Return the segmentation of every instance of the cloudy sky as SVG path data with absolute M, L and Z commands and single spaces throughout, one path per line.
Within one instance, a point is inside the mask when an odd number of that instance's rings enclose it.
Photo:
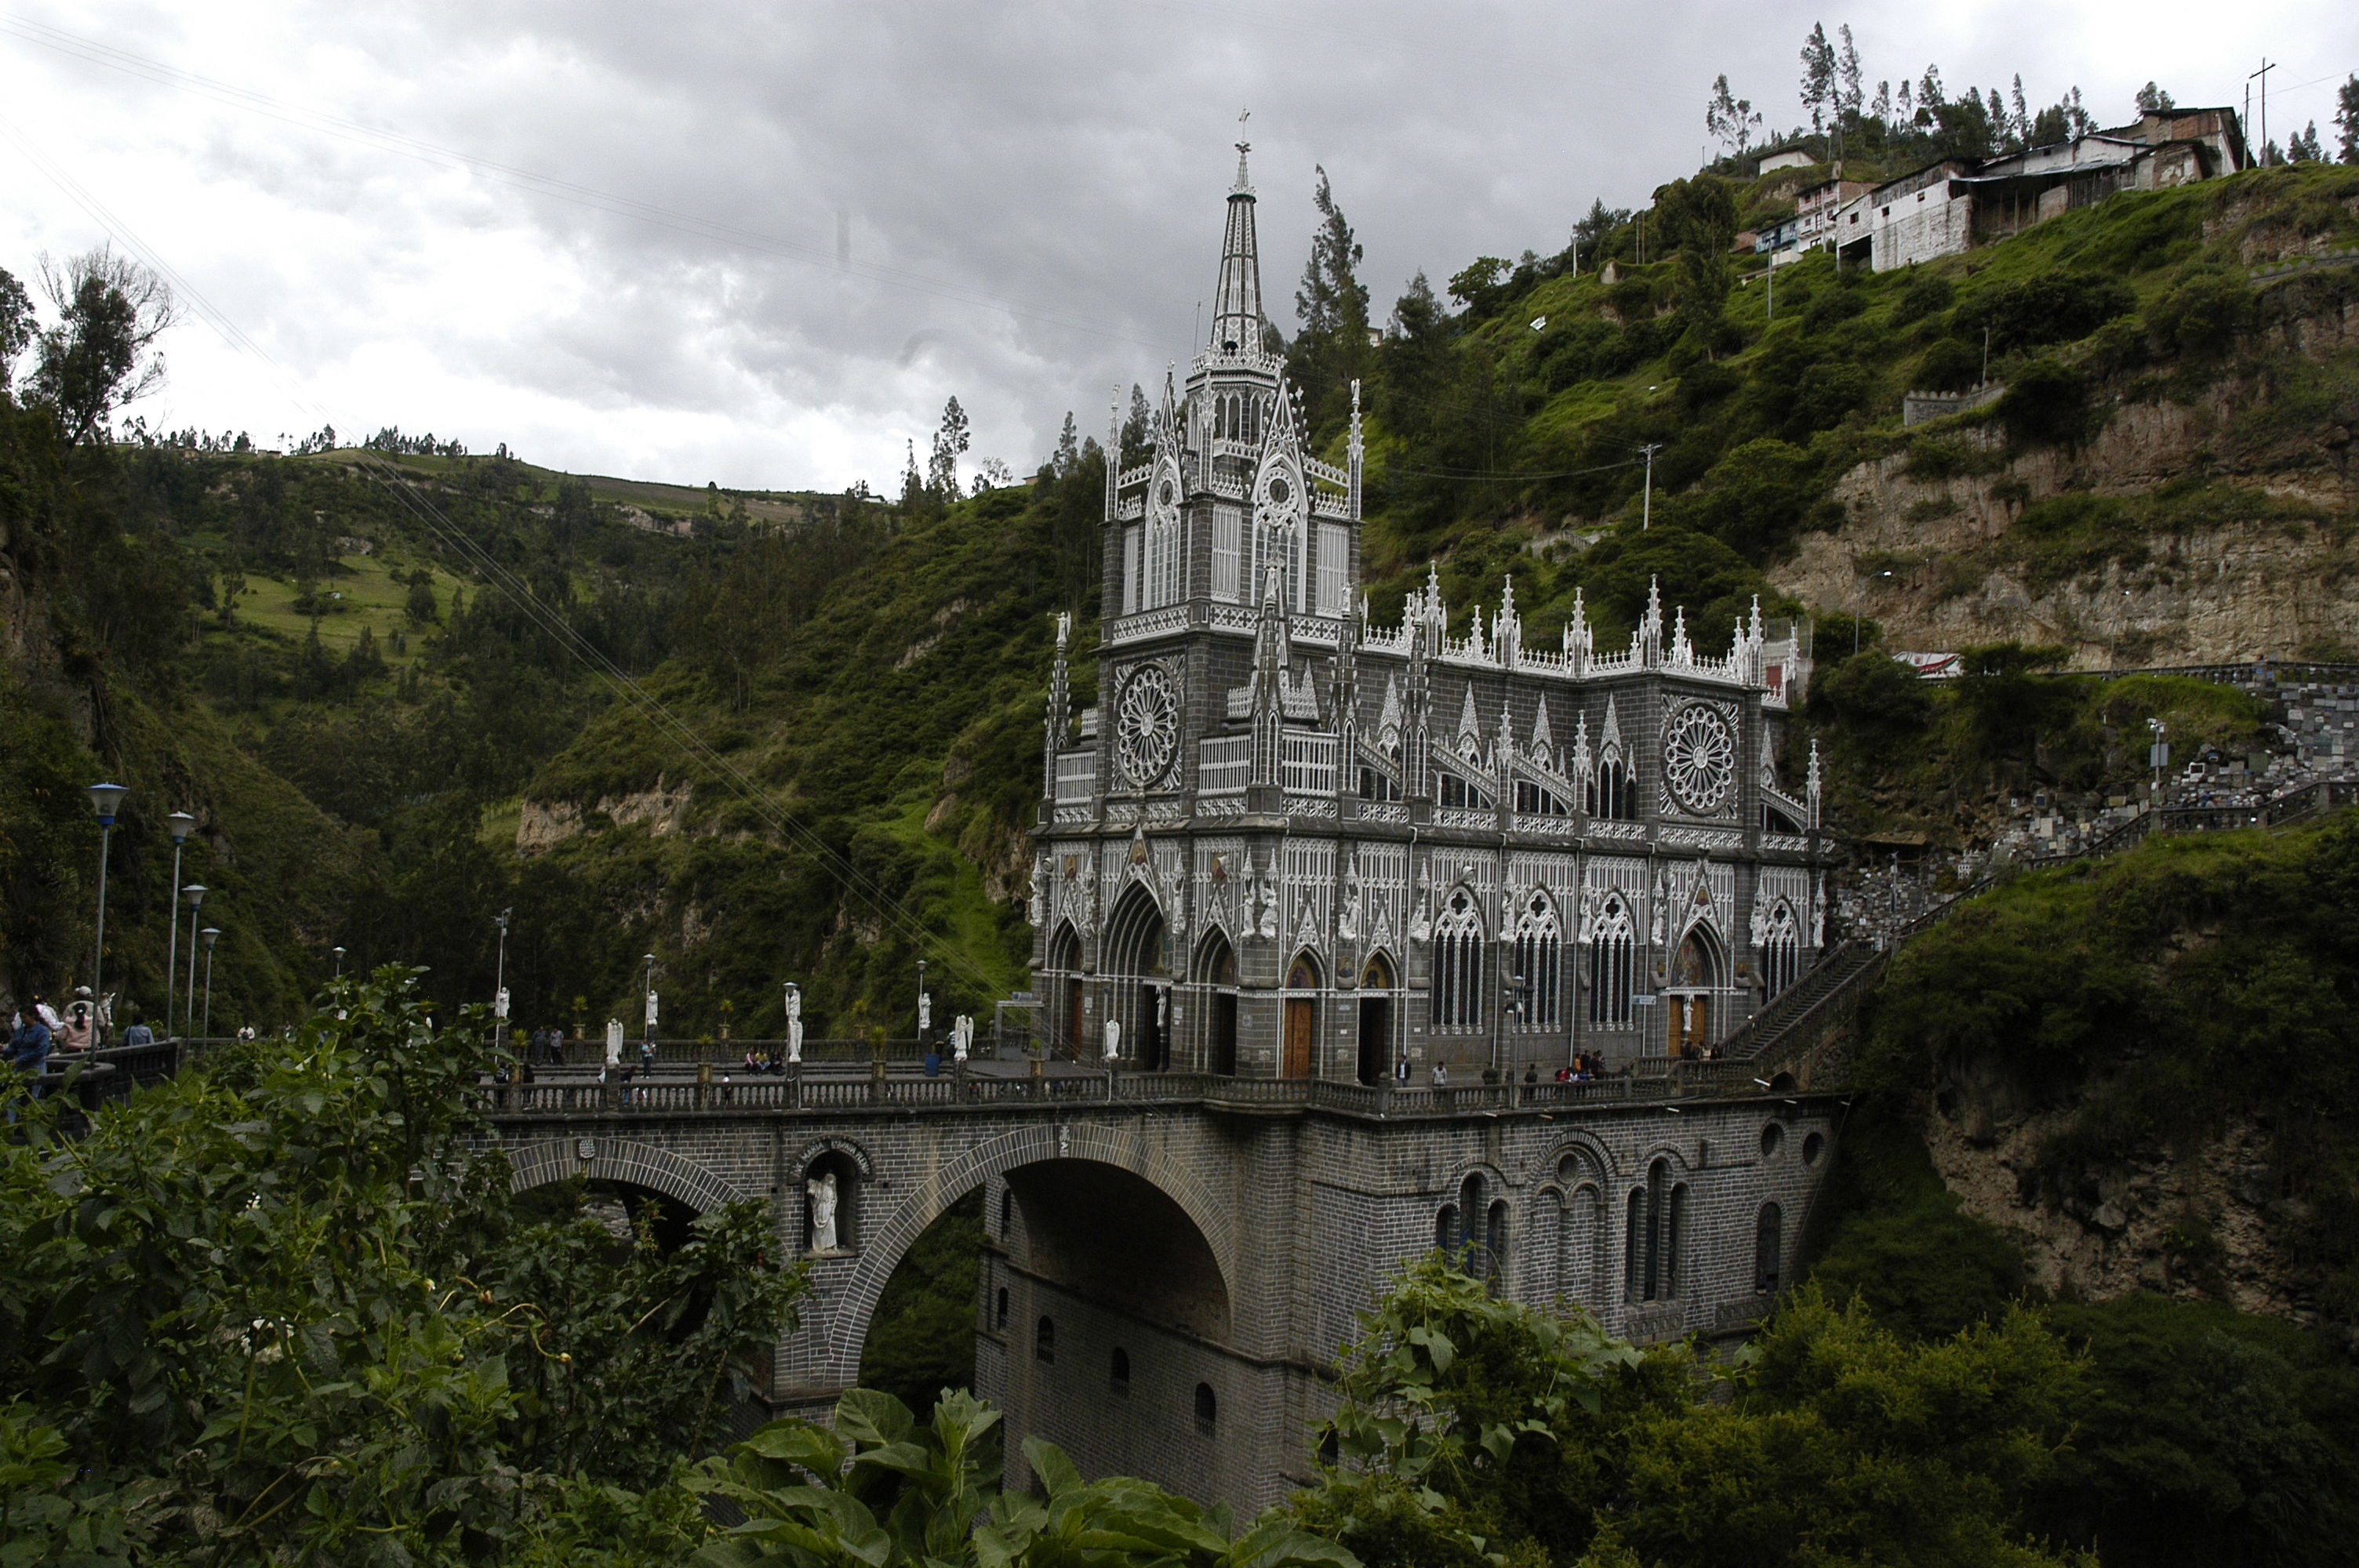
M 2271 135 L 2332 114 L 2335 84 L 2359 66 L 2359 8 L 2343 0 L 2216 5 L 1965 0 L 1823 11 L 1764 3 L 1403 5 L 1379 0 L 1173 0 L 1160 4 L 618 4 L 609 0 L 374 0 L 369 5 L 28 2 L 0 6 L 0 265 L 19 275 L 112 235 L 161 259 L 203 308 L 170 342 L 168 388 L 142 409 L 153 425 L 277 432 L 398 425 L 566 469 L 746 488 L 887 487 L 955 393 L 975 420 L 975 451 L 1027 470 L 1049 448 L 1066 409 L 1102 430 L 1108 394 L 1188 355 L 1212 285 L 1239 109 L 1249 107 L 1268 301 L 1284 330 L 1309 241 L 1313 165 L 1323 165 L 1361 240 L 1380 308 L 1419 268 L 1441 279 L 1479 254 L 1553 253 L 1593 198 L 1625 206 L 1696 165 L 1707 88 L 1721 70 L 1777 124 L 1798 121 L 1796 49 L 1813 20 L 1852 23 L 1871 83 L 1940 67 L 1951 91 L 2022 78 L 2035 103 L 2078 85 L 2101 119 L 2119 119 L 2149 77 L 2187 103 L 2243 103 L 2245 72 L 2272 59 Z

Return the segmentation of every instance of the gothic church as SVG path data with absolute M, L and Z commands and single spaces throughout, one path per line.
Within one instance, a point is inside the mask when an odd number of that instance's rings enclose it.
M 1723 655 L 1703 653 L 1656 599 L 1625 649 L 1601 650 L 1577 607 L 1558 650 L 1525 646 L 1510 583 L 1495 611 L 1455 636 L 1433 574 L 1394 627 L 1373 627 L 1359 599 L 1363 462 L 1358 392 L 1342 466 L 1306 451 L 1300 410 L 1265 341 L 1251 187 L 1240 143 L 1210 339 L 1154 415 L 1150 460 L 1123 470 L 1109 439 L 1098 707 L 1071 714 L 1066 625 L 1059 625 L 1033 882 L 1034 970 L 1046 1036 L 1058 1050 L 1136 1069 L 1343 1080 L 1538 1069 L 1545 1077 L 1582 1052 L 1617 1066 L 1636 1055 L 1704 1053 L 1815 961 L 1827 905 L 1815 753 L 1799 791 L 1782 792 L 1775 766 L 1788 709 L 1809 680 L 1807 643 L 1753 610 Z

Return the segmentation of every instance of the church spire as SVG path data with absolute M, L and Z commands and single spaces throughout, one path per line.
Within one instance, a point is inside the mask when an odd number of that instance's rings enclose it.
M 1209 346 L 1218 353 L 1260 353 L 1263 320 L 1255 212 L 1256 196 L 1249 180 L 1247 163 L 1250 143 L 1240 138 L 1237 178 L 1229 198 L 1222 261 L 1214 305 L 1214 319 Z M 1241 128 L 1247 115 L 1240 113 Z

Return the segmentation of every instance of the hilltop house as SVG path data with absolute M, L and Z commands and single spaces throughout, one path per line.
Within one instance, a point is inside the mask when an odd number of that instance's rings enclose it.
M 2006 238 L 2072 208 L 2092 204 L 2122 190 L 2164 189 L 2233 173 L 2250 166 L 2235 110 L 2212 107 L 2148 113 L 2132 124 L 1994 159 L 1950 158 L 1919 168 L 1843 200 L 1821 239 L 1847 261 L 1862 261 L 1878 272 L 1961 252 L 1973 244 Z

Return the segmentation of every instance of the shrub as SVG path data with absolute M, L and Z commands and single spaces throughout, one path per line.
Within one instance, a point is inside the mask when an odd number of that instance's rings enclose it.
M 2243 277 L 2223 268 L 2201 270 L 2150 306 L 2147 312 L 2147 328 L 2159 344 L 2190 357 L 2215 358 L 2231 349 L 2238 334 L 2251 325 L 2254 312 L 2254 296 Z
M 2087 432 L 2090 421 L 2089 378 L 2081 370 L 2053 359 L 2038 359 L 2015 374 L 1996 410 L 2013 438 L 2034 444 L 2068 445 L 2079 441 Z
M 1890 317 L 1895 326 L 1907 325 L 1948 308 L 1953 300 L 1954 289 L 1949 279 L 1937 274 L 1919 273 L 1912 275 L 1897 294 Z
M 1955 317 L 1957 336 L 1977 341 L 1987 328 L 1994 352 L 2077 341 L 2115 317 L 2135 311 L 2137 300 L 2130 286 L 2117 278 L 2084 272 L 2049 273 L 1984 291 L 1959 307 Z

